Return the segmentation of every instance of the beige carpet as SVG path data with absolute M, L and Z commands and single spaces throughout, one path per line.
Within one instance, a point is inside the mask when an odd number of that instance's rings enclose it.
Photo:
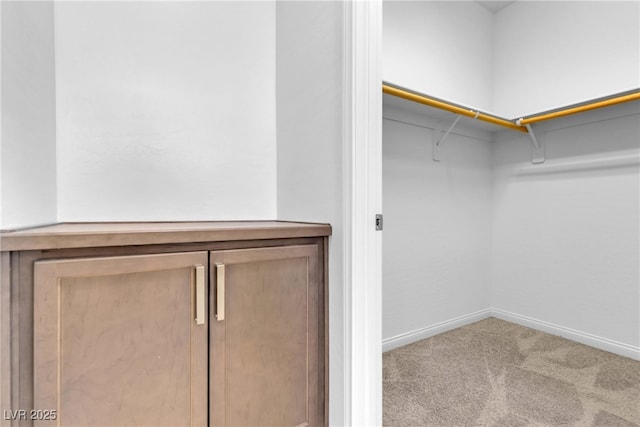
M 385 353 L 383 357 L 383 421 L 386 426 L 640 426 L 640 362 L 497 319 L 489 318 Z

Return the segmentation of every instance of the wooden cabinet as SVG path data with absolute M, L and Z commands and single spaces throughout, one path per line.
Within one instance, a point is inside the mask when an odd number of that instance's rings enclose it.
M 320 415 L 314 402 L 318 400 L 317 374 L 318 364 L 318 301 L 319 277 L 317 265 L 317 247 L 312 245 L 242 250 L 218 251 L 211 253 L 211 269 L 215 284 L 212 299 L 216 309 L 210 325 L 211 339 L 211 420 L 213 426 L 293 426 L 316 425 Z
M 327 383 L 326 244 L 330 229 L 328 225 L 273 222 L 244 223 L 66 224 L 0 235 L 2 250 L 1 310 L 11 327 L 0 327 L 0 397 L 3 413 L 2 425 L 117 426 L 326 426 Z
M 207 418 L 207 323 L 195 324 L 196 304 L 205 304 L 196 300 L 197 287 L 206 288 L 203 283 L 196 284 L 196 268 L 204 269 L 208 261 L 207 252 L 44 261 L 35 262 L 34 270 L 34 408 L 56 408 L 56 420 L 42 420 L 41 424 L 72 426 L 156 426 L 205 425 Z

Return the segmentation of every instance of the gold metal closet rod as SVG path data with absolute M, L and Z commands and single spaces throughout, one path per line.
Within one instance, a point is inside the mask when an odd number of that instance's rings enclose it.
M 522 132 L 528 133 L 526 125 L 579 113 L 632 101 L 640 100 L 640 90 L 635 90 L 630 93 L 626 93 L 590 102 L 580 105 L 567 107 L 551 112 L 519 119 L 516 121 L 511 121 L 495 116 L 486 114 L 476 110 L 467 109 L 454 104 L 396 87 L 383 83 L 383 92 L 395 96 L 415 102 L 434 107 L 501 126 Z
M 520 119 L 516 123 L 521 125 L 525 125 L 566 116 L 587 111 L 619 104 L 636 100 L 640 100 L 640 89 L 632 93 L 627 93 L 620 95 L 614 95 L 610 97 L 571 107 L 561 109 L 551 112 Z
M 448 111 L 468 117 L 473 118 L 508 128 L 526 133 L 528 132 L 526 128 L 506 119 L 483 113 L 477 110 L 468 109 L 440 100 L 423 95 L 415 93 L 383 83 L 383 93 L 399 97 L 408 100 Z

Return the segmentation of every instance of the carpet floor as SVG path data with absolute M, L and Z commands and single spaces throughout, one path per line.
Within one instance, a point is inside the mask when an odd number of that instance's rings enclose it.
M 383 425 L 388 426 L 599 426 L 640 426 L 640 362 L 573 342 L 562 338 L 494 318 L 484 320 L 383 353 Z

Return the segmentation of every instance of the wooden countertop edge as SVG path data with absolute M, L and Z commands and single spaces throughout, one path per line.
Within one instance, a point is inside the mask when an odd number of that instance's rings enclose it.
M 124 246 L 181 243 L 212 242 L 238 240 L 254 240 L 311 237 L 322 237 L 331 235 L 332 230 L 329 224 L 295 222 L 283 221 L 265 221 L 264 225 L 260 225 L 260 221 L 247 221 L 244 225 L 241 221 L 225 222 L 212 222 L 210 228 L 202 228 L 203 222 L 199 222 L 200 228 L 189 229 L 189 222 L 180 222 L 170 223 L 176 228 L 168 230 L 154 230 L 149 228 L 142 230 L 127 230 L 73 231 L 46 231 L 56 226 L 65 225 L 65 223 L 16 231 L 4 232 L 0 233 L 0 251 L 13 251 L 92 247 Z M 88 228 L 92 225 L 102 225 L 106 223 L 87 223 Z M 154 223 L 139 223 L 151 228 Z M 68 223 L 77 227 L 81 224 Z

